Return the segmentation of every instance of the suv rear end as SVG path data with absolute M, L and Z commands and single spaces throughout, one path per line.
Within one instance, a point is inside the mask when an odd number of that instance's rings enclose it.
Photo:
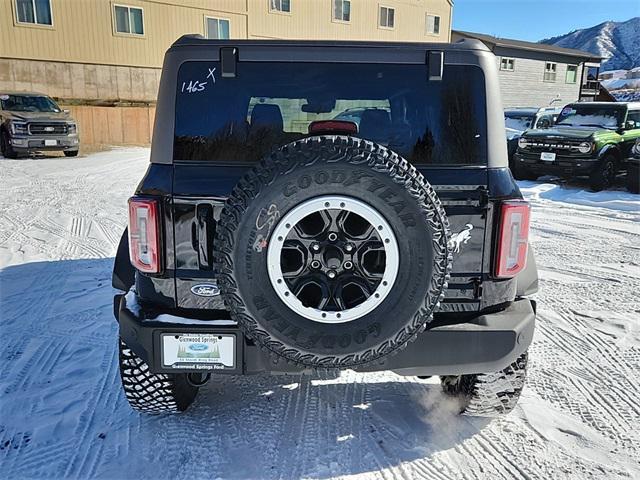
M 214 41 L 184 36 L 168 51 L 163 69 L 149 169 L 130 202 L 129 237 L 123 236 L 114 271 L 114 286 L 128 293 L 115 296 L 114 307 L 120 326 L 122 383 L 133 407 L 147 411 L 182 410 L 192 401 L 199 386 L 214 375 L 352 369 L 358 371 L 391 370 L 402 375 L 442 375 L 444 392 L 466 397 L 466 412 L 489 416 L 511 410 L 523 384 L 527 349 L 532 339 L 536 307 L 526 296 L 536 291 L 537 273 L 527 242 L 529 211 L 508 169 L 504 128 L 494 56 L 480 43 L 465 41 L 454 45 L 303 42 Z M 488 373 L 513 386 L 481 405 L 474 393 L 491 380 Z M 149 376 L 148 385 L 169 385 L 161 395 L 134 387 L 139 372 Z M 168 407 L 157 398 L 171 396 Z M 357 122 L 347 118 L 358 110 Z

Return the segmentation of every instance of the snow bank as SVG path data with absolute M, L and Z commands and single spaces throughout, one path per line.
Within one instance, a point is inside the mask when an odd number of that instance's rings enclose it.
M 545 200 L 598 208 L 614 210 L 628 213 L 640 220 L 640 195 L 617 190 L 597 192 L 591 192 L 578 187 L 563 185 L 552 183 L 541 183 L 529 181 L 522 181 L 518 183 L 523 194 L 531 201 L 538 201 Z

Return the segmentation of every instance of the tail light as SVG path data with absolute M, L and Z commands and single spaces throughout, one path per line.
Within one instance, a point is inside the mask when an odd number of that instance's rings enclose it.
M 357 124 L 355 122 L 340 120 L 320 120 L 309 123 L 308 130 L 309 134 L 320 134 L 324 133 L 329 134 L 336 134 L 353 135 L 357 134 L 358 128 Z
M 159 206 L 157 200 L 134 197 L 129 199 L 129 239 L 130 259 L 133 266 L 141 272 L 150 273 L 160 273 L 159 222 Z
M 512 278 L 524 269 L 526 265 L 528 249 L 528 240 L 530 217 L 530 207 L 528 203 L 523 201 L 510 201 L 502 204 L 500 226 L 498 240 L 496 261 L 495 268 L 495 276 L 499 278 Z

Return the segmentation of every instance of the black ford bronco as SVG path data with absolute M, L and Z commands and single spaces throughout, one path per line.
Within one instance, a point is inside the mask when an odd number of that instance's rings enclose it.
M 537 290 L 537 271 L 528 243 L 529 209 L 510 173 L 495 58 L 479 41 L 464 41 L 452 45 L 337 42 L 207 40 L 195 35 L 180 38 L 166 53 L 158 99 L 150 166 L 129 202 L 129 224 L 118 249 L 113 275 L 115 315 L 119 323 L 120 369 L 124 393 L 133 408 L 150 413 L 183 411 L 193 402 L 199 387 L 221 375 L 245 375 L 263 372 L 289 374 L 350 369 L 360 372 L 388 370 L 404 376 L 440 376 L 445 393 L 460 398 L 466 414 L 492 416 L 512 411 L 522 390 L 535 320 L 535 303 L 526 297 Z

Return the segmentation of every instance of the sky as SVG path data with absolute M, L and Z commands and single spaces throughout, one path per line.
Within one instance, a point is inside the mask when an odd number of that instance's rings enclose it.
M 500 37 L 531 41 L 538 41 L 542 39 L 568 33 L 573 30 L 594 26 L 608 20 L 623 21 L 640 15 L 640 0 L 454 0 L 453 25 L 454 29 L 487 34 Z

